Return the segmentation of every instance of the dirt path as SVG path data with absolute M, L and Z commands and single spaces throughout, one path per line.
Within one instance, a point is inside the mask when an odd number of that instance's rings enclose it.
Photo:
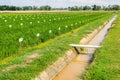
M 87 48 L 87 50 L 86 54 L 80 54 L 76 57 L 62 70 L 53 80 L 75 80 L 85 72 L 87 67 L 88 67 L 88 65 L 90 62 L 92 58 L 93 52 L 94 54 L 95 49 L 89 48 Z M 100 45 L 100 44 L 103 40 L 105 36 L 106 35 L 108 30 L 111 26 L 113 22 L 116 18 L 116 16 L 114 16 L 102 30 L 87 44 L 90 45 Z
M 39 53 L 34 53 L 32 54 L 31 54 L 24 58 L 26 59 L 22 60 L 25 61 L 21 64 L 15 64 L 5 67 L 0 73 L 1 75 L 3 71 L 4 72 L 5 72 L 15 68 L 18 67 L 26 66 L 28 64 L 26 63 L 31 63 L 34 59 L 41 56 L 42 55 L 37 54 Z

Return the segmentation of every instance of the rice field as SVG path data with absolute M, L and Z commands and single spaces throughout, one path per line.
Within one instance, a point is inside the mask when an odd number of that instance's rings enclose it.
M 55 37 L 68 32 L 79 27 L 84 24 L 86 24 L 89 22 L 91 22 L 99 19 L 106 16 L 111 15 L 111 13 L 103 12 L 72 12 L 70 13 L 0 13 L 0 30 L 1 34 L 0 35 L 0 59 L 3 59 L 19 52 L 20 49 L 21 51 L 21 48 L 24 48 L 37 45 L 40 43 L 42 43 L 52 38 L 56 38 Z
M 69 49 L 72 48 L 67 44 L 74 43 L 79 43 L 80 39 L 82 39 L 84 35 L 88 34 L 89 33 L 104 23 L 104 22 L 109 20 L 114 14 L 113 12 L 64 12 L 60 13 L 53 12 L 49 13 L 0 13 L 0 33 L 1 31 L 0 38 L 0 80 L 30 80 L 35 78 L 40 72 L 44 70 L 61 56 Z M 32 53 L 37 55 L 36 59 L 35 57 L 31 62 L 26 62 L 29 61 L 28 55 L 29 57 Z M 73 35 L 77 35 L 78 36 L 73 36 Z

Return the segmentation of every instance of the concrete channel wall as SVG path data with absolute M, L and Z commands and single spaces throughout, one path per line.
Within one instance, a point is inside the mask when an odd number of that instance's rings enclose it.
M 45 70 L 39 73 L 36 77 L 37 78 L 31 79 L 34 80 L 52 80 L 65 66 L 70 63 L 71 60 L 78 55 L 74 50 L 70 49 L 71 50 L 66 51 L 66 53 L 55 62 L 51 65 Z M 81 44 L 85 44 L 89 43 L 90 40 L 93 40 L 91 39 L 95 37 L 98 32 L 99 34 L 99 30 L 100 32 L 102 28 L 103 30 L 104 26 L 110 21 L 105 21 L 107 22 L 103 23 L 104 24 L 100 26 L 91 33 L 86 35 L 85 37 L 81 39 L 79 43 Z
M 109 22 L 109 20 L 105 22 L 104 21 L 103 25 L 101 25 L 91 33 L 86 35 L 85 37 L 80 40 L 79 44 L 88 44 L 89 42 L 90 41 L 95 37 L 98 32 L 99 34 L 99 30 L 100 32 L 102 28 L 103 29 L 105 25 Z
M 32 80 L 51 80 L 65 67 L 77 54 L 72 51 L 73 50 L 69 50 L 64 54 L 65 55 L 61 57 L 55 62 L 51 65 L 45 70 L 39 74 L 38 75 L 35 79 Z

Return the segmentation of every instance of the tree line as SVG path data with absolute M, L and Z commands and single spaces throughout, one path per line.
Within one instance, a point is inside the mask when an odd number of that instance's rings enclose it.
M 10 10 L 14 11 L 19 10 L 51 10 L 52 9 L 51 6 L 47 5 L 38 7 L 36 6 L 26 6 L 22 7 L 14 6 L 2 5 L 0 6 L 0 10 L 3 10 L 1 11 L 6 10 Z
M 27 6 L 21 7 L 15 6 L 1 5 L 0 8 L 0 10 L 10 10 L 14 11 L 19 10 L 66 10 L 73 11 L 86 10 L 120 10 L 120 5 L 115 5 L 101 6 L 97 5 L 87 6 L 88 5 L 84 6 L 74 6 L 66 8 L 52 8 L 51 6 L 47 5 L 38 7 L 36 6 Z
M 89 6 L 85 5 L 87 6 L 79 6 L 81 7 L 78 6 L 68 7 L 68 10 L 72 11 L 85 10 L 120 10 L 120 5 L 113 5 L 103 6 L 95 5 Z

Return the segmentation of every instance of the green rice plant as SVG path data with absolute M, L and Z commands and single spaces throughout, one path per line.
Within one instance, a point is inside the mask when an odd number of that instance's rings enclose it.
M 57 36 L 73 30 L 89 22 L 91 22 L 99 19 L 103 17 L 111 15 L 111 13 L 105 12 L 79 12 L 77 13 L 74 12 L 70 13 L 0 13 L 0 33 L 1 31 L 0 38 L 0 60 L 15 54 L 18 53 L 21 49 L 22 48 L 23 49 L 27 47 L 34 46 L 40 43 L 42 43 L 48 40 L 56 37 Z M 19 39 L 22 38 L 22 42 L 19 42 Z M 40 36 L 39 37 L 35 36 L 39 33 Z

